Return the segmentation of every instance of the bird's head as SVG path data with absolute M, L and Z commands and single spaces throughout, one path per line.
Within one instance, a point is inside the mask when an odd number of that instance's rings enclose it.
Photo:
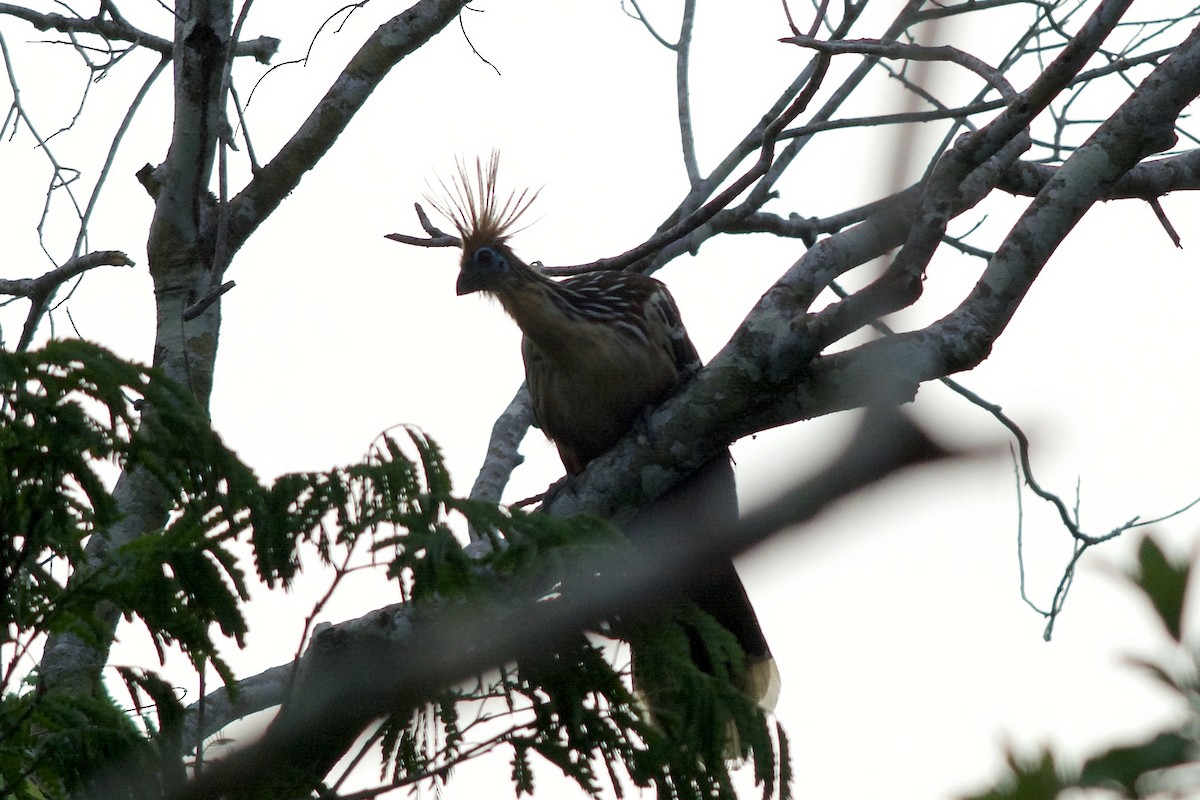
M 512 275 L 516 258 L 505 244 L 483 244 L 471 250 L 464 250 L 456 286 L 457 294 L 462 295 L 478 291 L 495 291 L 503 287 L 506 281 Z
M 473 172 L 462 161 L 458 162 L 456 173 L 449 183 L 443 181 L 440 197 L 426 199 L 454 224 L 460 236 L 462 251 L 457 289 L 459 295 L 480 291 L 496 293 L 501 290 L 518 270 L 530 268 L 515 256 L 506 241 L 519 229 L 516 225 L 538 194 L 527 190 L 513 192 L 501 200 L 497 195 L 496 183 L 499 153 L 494 150 L 487 164 L 477 158 Z

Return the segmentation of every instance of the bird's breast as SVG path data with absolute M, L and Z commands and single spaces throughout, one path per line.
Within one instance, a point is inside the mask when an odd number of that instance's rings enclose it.
M 676 389 L 679 377 L 673 356 L 663 343 L 636 336 L 611 325 L 595 323 L 575 323 L 570 332 L 544 342 L 526 333 L 522 348 L 535 416 L 544 433 L 558 446 L 566 461 L 571 460 L 582 470 L 582 465 L 609 449 L 629 430 L 643 409 L 661 402 Z

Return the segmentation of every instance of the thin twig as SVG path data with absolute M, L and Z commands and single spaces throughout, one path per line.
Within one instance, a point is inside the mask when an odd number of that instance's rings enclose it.
M 1044 489 L 1033 476 L 1032 471 L 1029 440 L 1020 426 L 1003 412 L 1000 406 L 990 402 L 946 375 L 937 380 L 973 404 L 987 411 L 1010 432 L 1017 444 L 1014 459 L 1018 482 L 1018 517 L 1017 540 L 1020 592 L 1021 599 L 1048 621 L 1043 635 L 1047 642 L 1051 638 L 1056 620 L 1061 611 L 1073 580 L 1076 564 L 1087 549 L 1115 538 L 1133 528 L 1157 523 L 1179 515 L 1200 504 L 1200 497 L 1167 514 L 1152 520 L 1142 521 L 1136 516 L 1102 535 L 1090 535 L 1083 532 L 1079 523 L 1078 492 L 1074 513 L 1068 509 L 1061 497 Z M 1023 545 L 1023 525 L 1024 513 L 1021 489 L 1022 480 L 1037 496 L 1053 505 L 1058 512 L 1063 525 L 1072 535 L 1074 542 L 1073 554 L 1059 582 L 1049 611 L 1039 608 L 1029 597 L 1026 590 Z M 894 336 L 894 331 L 884 322 L 877 320 L 870 326 L 883 336 Z M 836 282 L 830 282 L 830 289 L 843 301 L 851 295 Z
M 1016 98 L 1018 94 L 1003 74 L 976 56 L 951 46 L 929 46 L 867 39 L 830 41 L 802 35 L 797 35 L 779 40 L 831 55 L 847 53 L 868 55 L 880 58 L 920 61 L 941 61 L 957 64 L 980 76 L 1009 103 Z
M 257 159 L 249 132 L 244 108 L 234 85 L 231 83 L 229 87 L 230 96 L 233 101 L 238 118 L 238 126 L 234 133 L 235 139 L 239 130 L 246 145 L 246 154 L 249 161 L 252 175 L 257 175 L 261 167 Z
M 237 286 L 235 281 L 228 281 L 215 286 L 209 286 L 200 297 L 185 309 L 182 316 L 185 321 L 189 321 L 198 317 L 222 296 Z
M 586 264 L 568 267 L 549 268 L 545 270 L 548 274 L 571 275 L 600 270 L 620 270 L 634 265 L 702 226 L 761 178 L 767 174 L 774 160 L 775 149 L 779 133 L 805 109 L 812 100 L 823 81 L 829 65 L 829 56 L 820 52 L 814 62 L 814 70 L 805 88 L 786 109 L 767 126 L 762 135 L 759 157 L 755 164 L 740 177 L 712 199 L 670 227 L 657 233 L 641 244 L 615 257 L 605 258 Z
M 1153 197 L 1148 201 L 1156 217 L 1176 248 L 1182 249 L 1181 237 L 1170 221 L 1165 212 L 1158 197 Z
M 689 66 L 696 5 L 696 0 L 685 0 L 678 43 L 675 48 L 676 56 L 676 88 L 678 121 L 681 137 L 682 153 L 689 186 L 696 186 L 701 180 L 696 154 L 694 134 L 690 104 L 689 75 Z
M 465 26 L 464 17 L 460 11 L 459 16 L 460 29 L 464 39 L 466 41 L 472 52 L 479 60 L 494 70 L 497 76 L 501 76 L 501 71 L 488 59 L 481 54 L 474 44 L 466 30 Z
M 461 241 L 458 237 L 441 230 L 433 224 L 419 202 L 415 202 L 414 207 L 422 228 L 428 233 L 428 237 L 420 237 L 397 233 L 386 234 L 384 238 L 404 244 L 425 247 L 457 247 L 461 245 Z
M 156 80 L 171 61 L 170 56 L 164 56 L 151 72 L 131 102 L 113 139 L 91 195 L 80 220 L 80 227 L 73 251 L 76 256 L 82 251 L 87 232 L 88 225 L 102 189 L 110 172 L 120 145 L 145 97 Z
M 676 50 L 676 45 L 669 42 L 655 30 L 642 10 L 636 0 L 629 0 L 636 13 L 630 14 L 624 7 L 624 3 L 622 3 L 622 10 L 625 10 L 626 15 L 641 22 L 646 29 L 655 40 L 668 49 L 672 50 Z
M 83 212 L 71 186 L 78 176 L 78 171 L 61 165 L 50 148 L 46 139 L 40 135 L 19 98 L 21 93 L 5 38 L 0 33 L 0 57 L 3 57 L 12 94 L 12 103 L 18 118 L 24 122 L 27 129 L 52 167 L 51 179 L 37 228 L 39 244 L 51 263 L 56 263 L 46 246 L 44 236 L 45 224 L 49 215 L 51 197 L 56 189 L 64 188 L 78 216 L 82 218 Z M 4 6 L 0 3 L 0 13 Z M 67 172 L 75 173 L 68 177 Z

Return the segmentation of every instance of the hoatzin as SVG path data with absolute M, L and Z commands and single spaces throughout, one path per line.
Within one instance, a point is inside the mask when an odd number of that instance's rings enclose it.
M 525 192 L 498 199 L 496 187 L 497 153 L 487 165 L 477 161 L 473 177 L 463 163 L 442 198 L 430 200 L 455 225 L 461 238 L 462 256 L 456 291 L 459 295 L 482 292 L 496 298 L 523 333 L 522 352 L 535 421 L 556 447 L 569 477 L 581 473 L 587 464 L 617 443 L 640 417 L 674 394 L 703 365 L 665 285 L 651 277 L 631 272 L 595 271 L 556 282 L 519 259 L 508 244 L 516 224 L 537 194 Z M 731 560 L 719 558 L 700 575 L 691 576 L 687 598 L 731 632 L 747 657 L 739 688 L 768 711 L 773 709 L 779 686 L 778 673 L 753 608 Z M 677 525 L 705 514 L 710 524 L 734 524 L 738 512 L 731 460 L 727 450 L 691 475 L 642 514 L 648 524 Z M 703 648 L 693 641 L 692 659 L 707 672 Z

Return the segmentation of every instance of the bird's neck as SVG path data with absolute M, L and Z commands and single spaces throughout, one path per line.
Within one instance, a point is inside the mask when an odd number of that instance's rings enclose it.
M 570 351 L 573 341 L 580 334 L 579 323 L 586 320 L 586 315 L 579 310 L 573 291 L 529 267 L 522 266 L 514 274 L 509 284 L 496 290 L 494 294 L 505 310 L 525 335 L 550 355 L 565 354 Z

